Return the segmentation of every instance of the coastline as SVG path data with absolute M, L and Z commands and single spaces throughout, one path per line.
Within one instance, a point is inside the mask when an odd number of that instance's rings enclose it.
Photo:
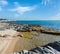
M 60 40 L 60 31 L 57 30 L 51 29 L 50 28 L 43 28 L 42 26 L 39 25 L 29 25 L 29 24 L 15 24 L 13 23 L 13 24 L 10 24 L 10 23 L 5 23 L 5 22 L 4 23 L 0 23 L 0 26 L 1 26 L 2 30 L 0 30 L 0 38 L 1 39 L 0 42 L 2 42 L 2 43 L 0 43 L 0 46 L 2 44 L 4 45 L 4 47 L 2 47 L 3 50 L 1 51 L 1 54 L 8 54 L 8 53 L 12 53 L 12 52 L 21 52 L 22 50 L 29 50 L 37 47 L 37 46 L 42 46 L 52 42 L 51 42 L 58 41 Z M 8 45 L 5 44 L 5 46 L 3 42 L 6 40 L 6 43 L 8 43 Z M 4 39 L 4 41 L 2 41 L 2 38 Z M 57 34 L 55 34 L 56 32 Z M 10 39 L 9 41 L 8 39 Z M 51 33 L 51 32 L 53 32 Z M 44 32 L 45 32 L 45 33 Z M 53 34 L 52 33 L 53 33 Z M 59 33 L 59 34 L 58 33 Z M 0 47 L 1 47 L 1 46 Z

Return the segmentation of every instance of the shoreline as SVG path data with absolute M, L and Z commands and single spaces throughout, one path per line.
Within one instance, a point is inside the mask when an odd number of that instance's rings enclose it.
M 0 28 L 4 29 L 2 30 L 0 30 L 0 37 L 1 41 L 0 39 L 0 45 L 1 45 L 1 44 L 5 46 L 3 47 L 1 46 L 0 47 L 2 47 L 3 51 L 2 49 L 1 54 L 8 54 L 14 52 L 21 52 L 23 50 L 29 50 L 34 48 L 38 46 L 42 46 L 55 41 L 59 41 L 60 39 L 60 34 L 58 35 L 54 35 L 53 31 L 54 32 L 56 32 L 56 33 L 60 32 L 60 31 L 54 30 L 55 29 L 43 28 L 43 27 L 39 25 L 34 25 L 24 24 L 20 25 L 22 24 L 13 24 L 7 23 L 3 22 L 5 23 L 0 23 Z M 4 43 L 3 44 L 4 40 L 6 43 L 8 43 L 8 45 Z M 51 34 L 48 33 L 53 32 Z M 3 37 L 4 39 L 3 41 L 2 39 Z M 45 32 L 47 33 L 44 33 Z M 52 34 L 53 33 L 53 36 Z M 8 40 L 9 39 L 11 40 Z M 6 40 L 7 41 L 5 41 L 5 40 Z

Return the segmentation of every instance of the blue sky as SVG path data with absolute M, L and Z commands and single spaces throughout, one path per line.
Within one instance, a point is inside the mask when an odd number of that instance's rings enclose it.
M 60 20 L 60 0 L 0 0 L 0 18 L 5 18 L 11 20 Z

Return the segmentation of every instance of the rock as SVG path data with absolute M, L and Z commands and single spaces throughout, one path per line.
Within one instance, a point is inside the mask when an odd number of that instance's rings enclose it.
M 40 32 L 42 33 L 49 34 L 56 35 L 60 35 L 60 31 L 51 29 L 41 29 Z
M 23 34 L 19 34 L 16 36 L 23 37 Z
M 60 54 L 60 42 L 52 42 L 54 43 L 50 43 L 44 46 L 39 47 L 41 46 L 39 46 L 33 49 L 29 50 L 24 50 L 19 53 L 26 54 L 30 54 L 28 53 L 33 54 Z

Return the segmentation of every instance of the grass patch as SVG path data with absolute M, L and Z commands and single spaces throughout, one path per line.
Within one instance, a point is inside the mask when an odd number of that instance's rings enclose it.
M 36 35 L 32 33 L 34 32 L 20 32 L 23 34 L 23 38 L 31 38 Z

